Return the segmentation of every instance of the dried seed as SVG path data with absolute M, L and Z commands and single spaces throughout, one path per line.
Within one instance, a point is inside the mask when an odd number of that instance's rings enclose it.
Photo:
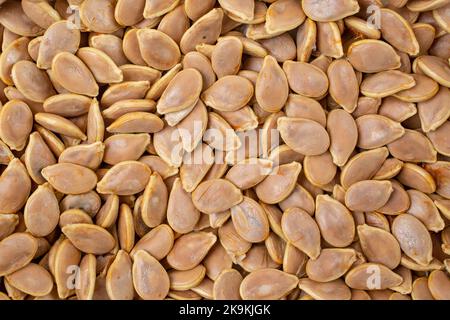
M 270 300 L 279 299 L 286 295 L 296 287 L 298 283 L 298 279 L 297 277 L 276 269 L 263 269 L 252 272 L 246 276 L 241 283 L 240 288 L 240 294 L 243 300 Z
M 97 192 L 105 194 L 130 195 L 143 191 L 150 178 L 151 170 L 145 164 L 135 161 L 124 161 L 115 165 L 107 171 L 104 177 L 97 183 Z
M 181 236 L 176 240 L 172 249 L 167 256 L 167 261 L 174 269 L 183 271 L 191 269 L 197 266 L 202 261 L 218 238 L 213 233 L 199 232 L 192 232 Z
M 134 256 L 134 260 L 132 268 L 132 275 L 134 288 L 140 297 L 145 300 L 161 300 L 165 298 L 169 292 L 170 282 L 169 276 L 161 264 L 156 259 L 146 252 L 142 250 L 138 250 Z
M 299 153 L 306 155 L 319 155 L 325 152 L 330 147 L 330 139 L 328 134 L 324 128 L 318 123 L 311 120 L 299 118 L 294 118 L 282 117 L 278 119 L 278 129 L 282 138 L 290 148 Z
M 45 167 L 42 171 L 42 175 L 50 184 L 54 188 L 58 191 L 67 194 L 80 194 L 85 193 L 93 189 L 97 183 L 97 177 L 93 171 L 85 167 L 76 164 L 68 163 L 60 163 Z
M 432 244 L 430 235 L 424 225 L 414 216 L 407 214 L 401 214 L 395 218 L 392 224 L 392 233 L 396 238 L 399 243 L 402 250 L 406 255 L 421 265 L 428 265 L 432 259 Z

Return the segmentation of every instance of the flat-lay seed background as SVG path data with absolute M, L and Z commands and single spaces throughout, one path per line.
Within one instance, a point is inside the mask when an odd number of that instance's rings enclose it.
M 62 299 L 97 300 L 166 299 L 197 300 L 278 299 L 299 300 L 321 299 L 450 300 L 450 0 L 20 0 L 0 0 L 0 299 Z

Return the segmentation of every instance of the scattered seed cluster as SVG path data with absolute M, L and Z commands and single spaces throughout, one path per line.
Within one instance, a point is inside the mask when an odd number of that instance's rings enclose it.
M 1 49 L 0 62 L 0 165 L 0 299 L 6 299 L 372 299 L 450 299 L 450 0 L 48 0 L 0 0 Z

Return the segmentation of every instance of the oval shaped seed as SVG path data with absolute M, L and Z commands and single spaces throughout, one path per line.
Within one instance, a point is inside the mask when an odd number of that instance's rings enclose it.
M 96 216 L 96 224 L 101 227 L 104 228 L 108 228 L 112 226 L 116 221 L 118 216 L 119 208 L 119 197 L 116 195 L 110 195 L 106 200 L 105 202 L 99 211 Z
M 386 147 L 379 148 L 362 152 L 352 157 L 342 169 L 340 179 L 341 185 L 347 190 L 350 186 L 359 181 L 371 179 L 381 167 L 387 158 L 389 153 Z
M 104 118 L 116 120 L 118 118 L 128 113 L 133 112 L 151 112 L 155 111 L 156 104 L 154 101 L 141 99 L 133 99 L 129 100 L 124 100 L 118 101 L 111 106 L 103 110 L 102 114 Z
M 180 111 L 194 105 L 198 100 L 202 87 L 202 75 L 195 69 L 185 69 L 176 74 L 162 94 L 162 95 L 157 104 L 158 113 L 163 114 L 167 114 L 165 113 Z
M 203 92 L 201 97 L 206 105 L 220 111 L 236 111 L 248 104 L 253 95 L 254 91 L 251 81 L 243 77 L 235 75 L 228 75 L 219 79 L 211 86 L 207 90 Z
M 394 190 L 389 199 L 387 203 L 382 207 L 378 209 L 378 212 L 385 214 L 398 214 L 404 212 L 409 208 L 410 204 L 410 200 L 408 195 L 404 189 L 402 185 L 395 180 L 391 180 L 392 185 Z M 382 179 L 377 179 L 380 180 Z
M 68 52 L 60 52 L 53 58 L 51 67 L 53 75 L 59 84 L 67 90 L 74 93 L 85 95 L 93 97 L 98 96 L 99 88 L 92 73 L 84 63 L 77 57 L 73 54 Z M 66 70 L 76 70 L 76 72 L 68 74 Z
M 12 80 L 19 91 L 28 99 L 35 102 L 44 102 L 46 98 L 55 94 L 52 84 L 45 71 L 38 69 L 35 63 L 26 60 L 22 60 L 14 64 L 11 71 Z
M 449 134 L 450 126 L 450 122 L 448 121 L 447 121 L 436 130 L 431 132 L 427 133 L 427 137 L 429 138 L 432 143 L 434 147 L 440 154 L 448 156 L 450 155 L 450 150 L 449 150 L 447 141 Z
M 191 51 L 195 51 L 195 47 L 199 44 L 203 43 L 208 44 L 214 44 L 220 35 L 222 27 L 222 22 L 224 15 L 222 8 L 215 8 L 210 11 L 194 22 L 193 24 L 183 35 L 180 42 L 180 48 L 183 53 L 186 54 Z
M 206 274 L 211 280 L 216 280 L 221 273 L 223 271 L 232 267 L 231 252 L 225 250 L 224 246 L 219 243 L 217 243 L 208 253 L 203 262 L 204 267 L 205 266 L 206 270 Z M 224 239 L 222 232 L 219 236 L 220 240 Z M 234 228 L 231 222 L 228 223 Z M 219 229 L 219 233 L 222 228 Z M 239 238 L 241 237 L 236 234 Z M 249 243 L 249 247 L 251 246 Z
M 310 98 L 299 95 L 294 94 L 290 94 L 288 99 L 286 103 L 285 110 L 287 116 L 293 118 L 302 118 L 311 120 L 315 121 L 319 123 L 325 127 L 326 123 L 326 116 L 324 111 L 321 105 L 317 101 Z
M 81 251 L 86 253 L 90 253 L 98 255 L 104 254 L 112 250 L 115 244 L 115 240 L 111 234 L 105 229 L 101 227 L 91 224 L 71 224 L 62 228 L 63 232 L 75 247 Z
M 366 39 L 364 40 L 360 40 L 352 43 L 348 49 L 347 56 L 349 61 L 357 71 L 367 73 L 373 73 L 400 68 L 400 58 L 392 47 L 385 42 L 378 40 Z
M 431 272 L 428 278 L 428 287 L 430 292 L 434 299 L 439 300 L 448 300 L 450 297 L 449 291 L 450 287 L 450 280 L 448 276 L 444 271 L 439 270 L 435 270 Z
M 121 249 L 117 254 L 114 260 L 111 264 L 108 270 L 106 277 L 106 290 L 110 299 L 113 300 L 132 300 L 134 297 L 134 292 L 132 270 L 132 262 L 130 258 L 126 252 Z
M 19 159 L 16 158 L 11 161 L 2 173 L 0 177 L 0 214 L 9 213 L 15 213 L 20 209 L 21 209 L 26 202 L 31 190 L 31 180 L 25 167 Z
M 71 121 L 64 118 L 55 114 L 41 112 L 35 115 L 35 121 L 47 129 L 66 136 L 82 140 L 86 140 L 86 136 L 80 129 L 80 128 Z
M 182 187 L 181 180 L 177 177 L 171 189 L 167 207 L 167 220 L 169 224 L 173 230 L 179 233 L 187 233 L 193 231 L 195 226 L 200 218 L 200 213 L 193 204 L 190 194 L 185 191 Z
M 77 28 L 71 28 L 72 24 L 67 21 L 58 21 L 49 26 L 45 32 L 40 43 L 37 60 L 37 67 L 45 69 L 49 69 L 51 66 L 53 58 L 60 52 L 68 52 L 75 54 L 80 44 L 80 30 Z
M 355 267 L 347 273 L 345 278 L 345 282 L 349 287 L 353 289 L 366 290 L 382 290 L 396 286 L 400 285 L 403 281 L 403 278 L 399 275 L 395 273 L 382 264 L 372 263 L 364 263 Z M 374 281 L 369 277 L 374 274 L 378 275 L 377 280 L 378 281 Z
M 271 173 L 272 169 L 272 162 L 269 160 L 254 158 L 250 159 L 246 159 L 238 163 L 231 168 L 226 174 L 225 178 L 230 181 L 240 189 L 243 190 L 251 188 L 257 185 L 263 180 Z
M 145 300 L 161 300 L 165 298 L 169 292 L 170 282 L 168 274 L 164 268 L 156 259 L 146 252 L 142 250 L 140 250 L 135 253 L 132 269 L 133 284 L 136 291 L 141 298 Z
M 301 5 L 298 1 L 292 0 L 284 0 L 272 3 L 267 9 L 265 27 L 266 31 L 270 34 L 276 34 L 294 29 L 303 23 L 306 17 L 304 13 Z
M 233 75 L 237 74 L 240 68 L 243 50 L 243 45 L 241 41 L 237 37 L 233 37 L 225 37 L 218 42 L 214 49 L 212 53 L 211 60 L 211 65 L 218 78 L 220 78 L 229 75 Z
M 161 157 L 164 161 L 177 168 L 181 166 L 183 159 L 183 155 L 184 151 L 180 134 L 176 127 L 166 126 L 164 129 L 154 134 L 153 139 L 153 143 L 156 154 Z
M 85 167 L 70 163 L 58 163 L 44 168 L 41 172 L 43 176 L 50 184 L 56 190 L 65 194 L 80 194 L 85 193 L 93 189 L 97 183 L 97 177 L 93 171 Z
M 105 129 L 109 132 L 114 133 L 154 133 L 162 130 L 164 126 L 164 122 L 160 118 L 154 114 L 146 112 L 132 112 L 124 114 L 117 119 L 110 125 Z
M 31 60 L 30 56 L 27 49 L 30 41 L 27 37 L 21 37 L 12 42 L 5 48 L 0 56 L 0 77 L 3 82 L 8 85 L 15 85 L 11 76 L 11 72 L 14 64 L 22 60 Z
M 97 262 L 95 256 L 91 254 L 87 254 L 82 258 L 80 264 L 79 277 L 79 287 L 76 291 L 76 294 L 79 300 L 92 300 L 94 295 L 96 278 L 96 272 Z
M 439 91 L 435 96 L 430 99 L 426 101 L 420 102 L 417 105 L 417 110 L 420 120 L 422 130 L 427 133 L 433 134 L 432 131 L 436 130 L 444 124 L 446 120 L 450 117 L 450 109 L 448 106 L 448 101 L 450 101 L 450 90 L 444 87 L 440 87 Z
M 355 71 L 354 72 L 352 65 L 347 60 L 342 59 L 333 61 L 327 69 L 327 73 L 329 81 L 329 92 L 334 101 L 343 107 L 348 112 L 352 112 L 356 109 L 359 95 L 359 86 Z
M 105 127 L 104 120 L 102 117 L 99 104 L 96 98 L 94 98 L 91 103 L 87 117 L 86 129 L 87 141 L 89 143 L 102 142 L 104 138 Z
M 315 259 L 319 256 L 321 250 L 320 239 L 320 231 L 315 221 L 308 213 L 301 209 L 297 208 L 290 208 L 283 213 L 281 224 L 283 232 L 288 241 L 296 247 L 308 255 L 310 258 Z
M 443 86 L 448 87 L 450 86 L 450 67 L 448 63 L 445 59 L 439 57 L 427 55 L 424 55 L 417 59 L 417 67 L 424 73 L 429 77 Z
M 49 184 L 45 183 L 37 188 L 28 199 L 24 209 L 24 221 L 28 231 L 36 237 L 44 237 L 50 234 L 58 224 L 60 214 L 58 200 Z
M 120 70 L 113 60 L 105 53 L 98 49 L 87 47 L 83 47 L 85 48 L 80 48 L 77 52 L 77 56 L 83 61 L 92 73 L 96 81 L 100 83 L 117 83 L 123 81 L 123 75 L 122 70 Z
M 114 17 L 114 11 L 115 3 L 111 0 L 88 0 L 82 2 L 80 6 L 79 12 L 81 21 L 89 30 L 100 33 L 112 33 L 116 31 L 120 28 Z
M 213 233 L 201 232 L 192 232 L 181 236 L 176 240 L 172 249 L 167 256 L 167 261 L 174 269 L 183 271 L 191 269 L 197 266 L 204 258 L 217 240 L 217 237 Z
M 207 214 L 210 214 L 227 210 L 233 206 L 239 204 L 243 199 L 241 191 L 228 180 L 220 179 L 213 179 L 211 180 L 202 182 L 192 193 L 192 200 L 195 207 L 200 211 Z M 218 195 L 227 195 L 223 197 L 218 197 Z
M 426 170 L 431 173 L 432 176 L 436 182 L 436 193 L 445 198 L 450 200 L 450 167 L 448 163 L 449 162 L 439 161 L 432 164 L 426 164 L 425 167 Z
M 36 239 L 29 234 L 25 233 L 16 232 L 0 241 L 0 274 L 3 276 L 10 274 L 24 267 L 29 264 L 34 257 L 38 249 L 38 243 Z
M 231 207 L 231 217 L 235 228 L 238 234 L 245 240 L 252 243 L 257 243 L 266 239 L 269 234 L 269 223 L 264 210 L 257 202 L 252 199 L 247 197 L 243 197 L 243 201 L 237 205 Z
M 68 267 L 78 266 L 80 262 L 81 257 L 81 253 L 73 246 L 69 239 L 60 238 L 51 250 L 55 249 L 54 250 L 53 259 L 51 255 L 49 259 L 50 269 L 55 278 L 55 281 L 59 298 L 64 299 L 71 295 L 73 291 L 67 286 L 68 281 L 71 274 L 67 273 Z
M 335 247 L 346 247 L 352 243 L 355 235 L 355 222 L 353 216 L 343 204 L 327 195 L 318 195 L 316 198 L 316 202 L 315 219 L 318 225 L 321 234 L 325 241 Z
M 241 298 L 239 290 L 243 279 L 242 275 L 238 271 L 234 269 L 225 269 L 214 282 L 213 290 L 213 294 L 214 300 L 240 300 Z
M 372 149 L 381 147 L 399 139 L 404 135 L 406 131 L 401 124 L 383 116 L 377 115 L 365 115 L 356 119 L 356 124 L 358 128 L 358 147 L 365 149 Z
M 299 175 L 302 168 L 301 164 L 297 162 L 293 162 L 288 164 L 278 166 L 273 169 L 271 174 L 254 188 L 259 199 L 266 203 L 271 204 L 279 203 L 288 197 L 295 187 L 297 179 Z
M 369 262 L 380 263 L 393 270 L 400 264 L 401 254 L 401 250 L 399 244 L 392 234 L 382 229 L 363 224 L 357 227 L 357 228 L 362 250 Z
M 432 300 L 434 299 L 429 290 L 428 283 L 428 278 L 426 277 L 421 277 L 416 279 L 413 283 L 412 289 L 411 296 L 413 300 Z
M 233 261 L 237 261 L 242 260 L 245 256 L 246 252 L 251 248 L 251 244 L 243 239 L 237 232 L 231 220 L 230 219 L 219 228 L 218 234 L 221 244 L 225 249 Z
M 298 184 L 294 188 L 294 189 L 288 197 L 279 203 L 280 208 L 284 211 L 290 208 L 294 208 L 295 207 L 303 209 L 311 215 L 314 213 L 315 206 L 314 199 L 311 195 L 305 188 Z
M 48 271 L 38 264 L 30 263 L 25 267 L 6 276 L 5 278 L 8 282 L 10 284 L 19 290 L 27 294 L 37 297 L 45 296 L 51 292 L 53 288 L 53 281 L 52 277 Z
M 422 102 L 430 99 L 436 95 L 439 90 L 439 86 L 437 82 L 426 76 L 421 74 L 411 74 L 417 84 L 413 87 L 399 92 L 393 95 L 395 97 L 403 101 L 410 102 Z
M 351 249 L 323 249 L 319 257 L 315 260 L 309 260 L 306 264 L 306 272 L 309 278 L 314 281 L 323 282 L 329 282 L 338 279 L 348 271 L 352 265 L 357 259 L 355 250 Z
M 330 147 L 330 139 L 325 129 L 318 123 L 311 120 L 299 118 L 294 118 L 282 117 L 277 120 L 278 129 L 282 138 L 289 147 L 300 154 L 313 156 L 323 154 Z
M 83 145 L 74 146 L 66 148 L 61 154 L 59 158 L 59 163 L 71 163 L 80 165 L 89 168 L 93 170 L 97 169 L 100 165 L 102 161 L 103 156 L 105 147 L 103 143 L 99 142 L 95 142 L 95 143 Z
M 27 104 L 18 100 L 11 100 L 2 107 L 0 113 L 0 137 L 4 143 L 6 143 L 11 149 L 20 151 L 25 147 L 28 137 L 32 131 L 33 121 L 33 115 Z
M 129 253 L 135 245 L 135 225 L 132 212 L 130 208 L 127 204 L 121 204 L 119 211 L 117 223 L 117 227 L 118 241 L 121 249 Z
M 132 160 L 138 160 L 142 156 L 150 142 L 150 136 L 147 134 L 116 134 L 106 139 L 104 142 L 105 149 L 103 159 L 104 162 L 113 165 L 117 164 L 123 161 Z
M 142 218 L 145 224 L 150 227 L 155 227 L 163 222 L 166 215 L 166 211 L 168 198 L 168 193 L 167 188 L 162 179 L 158 173 L 153 173 L 150 177 L 147 185 L 145 188 L 141 205 L 141 212 Z
M 346 163 L 356 146 L 358 138 L 357 126 L 352 116 L 343 110 L 336 109 L 331 111 L 328 115 L 327 124 L 327 129 L 330 141 L 330 152 L 333 158 L 333 162 L 338 166 L 342 166 Z
M 303 62 L 285 61 L 283 64 L 283 69 L 286 75 L 290 88 L 295 92 L 301 95 L 309 97 L 316 98 L 323 96 L 327 92 L 329 83 L 326 74 L 320 69 L 314 65 Z
M 16 227 L 19 223 L 19 216 L 16 214 L 3 214 L 1 215 L 0 216 L 0 241 L 10 235 L 15 231 Z
M 151 29 L 141 29 L 137 31 L 137 36 L 140 52 L 143 59 L 150 67 L 160 70 L 168 70 L 175 66 L 180 61 L 181 55 L 180 51 L 176 42 L 162 31 Z
M 386 204 L 393 190 L 391 182 L 389 181 L 366 180 L 357 182 L 350 186 L 345 195 L 345 203 L 348 208 L 353 211 L 374 211 L 380 208 Z
M 136 244 L 131 252 L 131 255 L 134 259 L 134 255 L 140 250 L 143 250 L 147 252 L 151 255 L 158 260 L 162 260 L 169 253 L 173 246 L 174 242 L 174 235 L 173 231 L 169 226 L 165 224 L 161 224 L 144 235 Z
M 432 244 L 430 235 L 424 225 L 414 216 L 407 214 L 401 214 L 395 218 L 392 224 L 392 233 L 396 238 L 399 243 L 402 250 L 406 255 L 421 265 L 428 265 L 432 259 Z
M 336 58 L 336 59 L 340 58 L 344 55 L 341 36 L 340 30 L 338 24 L 334 22 L 317 22 L 317 46 L 320 51 L 324 56 L 329 57 Z M 327 70 L 323 70 L 324 72 Z
M 388 70 L 366 77 L 363 81 L 361 85 L 361 93 L 368 97 L 379 98 L 383 98 L 391 95 L 403 90 L 409 89 L 415 86 L 415 81 L 413 77 L 405 73 L 395 70 Z
M 277 112 L 281 110 L 287 100 L 289 92 L 289 84 L 283 69 L 278 64 L 275 58 L 269 55 L 267 55 L 264 59 L 262 67 L 258 75 L 255 88 L 255 96 L 259 106 L 264 110 L 268 112 Z
M 315 21 L 336 21 L 352 15 L 358 12 L 360 8 L 358 2 L 354 0 L 342 0 L 324 3 L 320 3 L 316 1 L 312 0 L 302 0 L 302 6 L 305 13 L 309 18 Z
M 50 97 L 45 100 L 43 106 L 44 110 L 48 113 L 52 113 L 64 117 L 75 117 L 83 115 L 88 113 L 91 100 L 87 97 L 81 95 L 68 93 L 55 95 Z
M 401 15 L 394 11 L 383 7 L 380 11 L 380 29 L 382 36 L 387 42 L 400 51 L 404 52 L 412 56 L 419 54 L 420 47 L 413 30 L 410 25 Z
M 304 173 L 306 178 L 314 185 L 318 186 L 322 186 L 326 185 L 332 181 L 336 174 L 337 168 L 333 162 L 331 154 L 329 152 L 325 152 L 324 154 L 316 156 L 306 156 L 303 163 L 304 165 Z
M 392 156 L 400 160 L 410 162 L 427 162 L 431 163 L 436 161 L 437 153 L 432 144 L 426 136 L 419 132 L 412 130 L 407 129 L 402 137 L 393 142 L 389 143 L 388 148 Z
M 282 298 L 292 291 L 298 285 L 298 278 L 295 276 L 276 269 L 261 269 L 252 272 L 245 277 L 241 283 L 240 288 L 240 294 L 243 300 L 273 300 Z
M 433 176 L 421 167 L 417 165 L 409 163 L 405 163 L 402 168 L 397 178 L 403 185 L 410 187 L 425 193 L 432 193 L 436 191 L 436 184 L 433 178 Z
M 423 193 L 416 190 L 412 189 L 407 191 L 407 193 L 410 199 L 410 205 L 406 212 L 414 216 L 420 220 L 425 226 L 429 230 L 434 232 L 438 232 L 444 229 L 445 225 L 444 221 L 441 217 L 437 208 L 430 197 Z
M 43 30 L 41 27 L 36 24 L 27 16 L 22 7 L 21 2 L 12 1 L 8 2 L 2 4 L 2 9 L 0 13 L 0 22 L 6 29 L 10 30 L 14 30 L 14 34 L 15 33 L 22 36 L 33 37 L 42 34 Z
M 124 161 L 115 165 L 110 169 L 106 173 L 97 185 L 97 192 L 104 194 L 131 195 L 138 193 L 144 190 L 150 178 L 151 172 L 148 166 L 138 161 Z

